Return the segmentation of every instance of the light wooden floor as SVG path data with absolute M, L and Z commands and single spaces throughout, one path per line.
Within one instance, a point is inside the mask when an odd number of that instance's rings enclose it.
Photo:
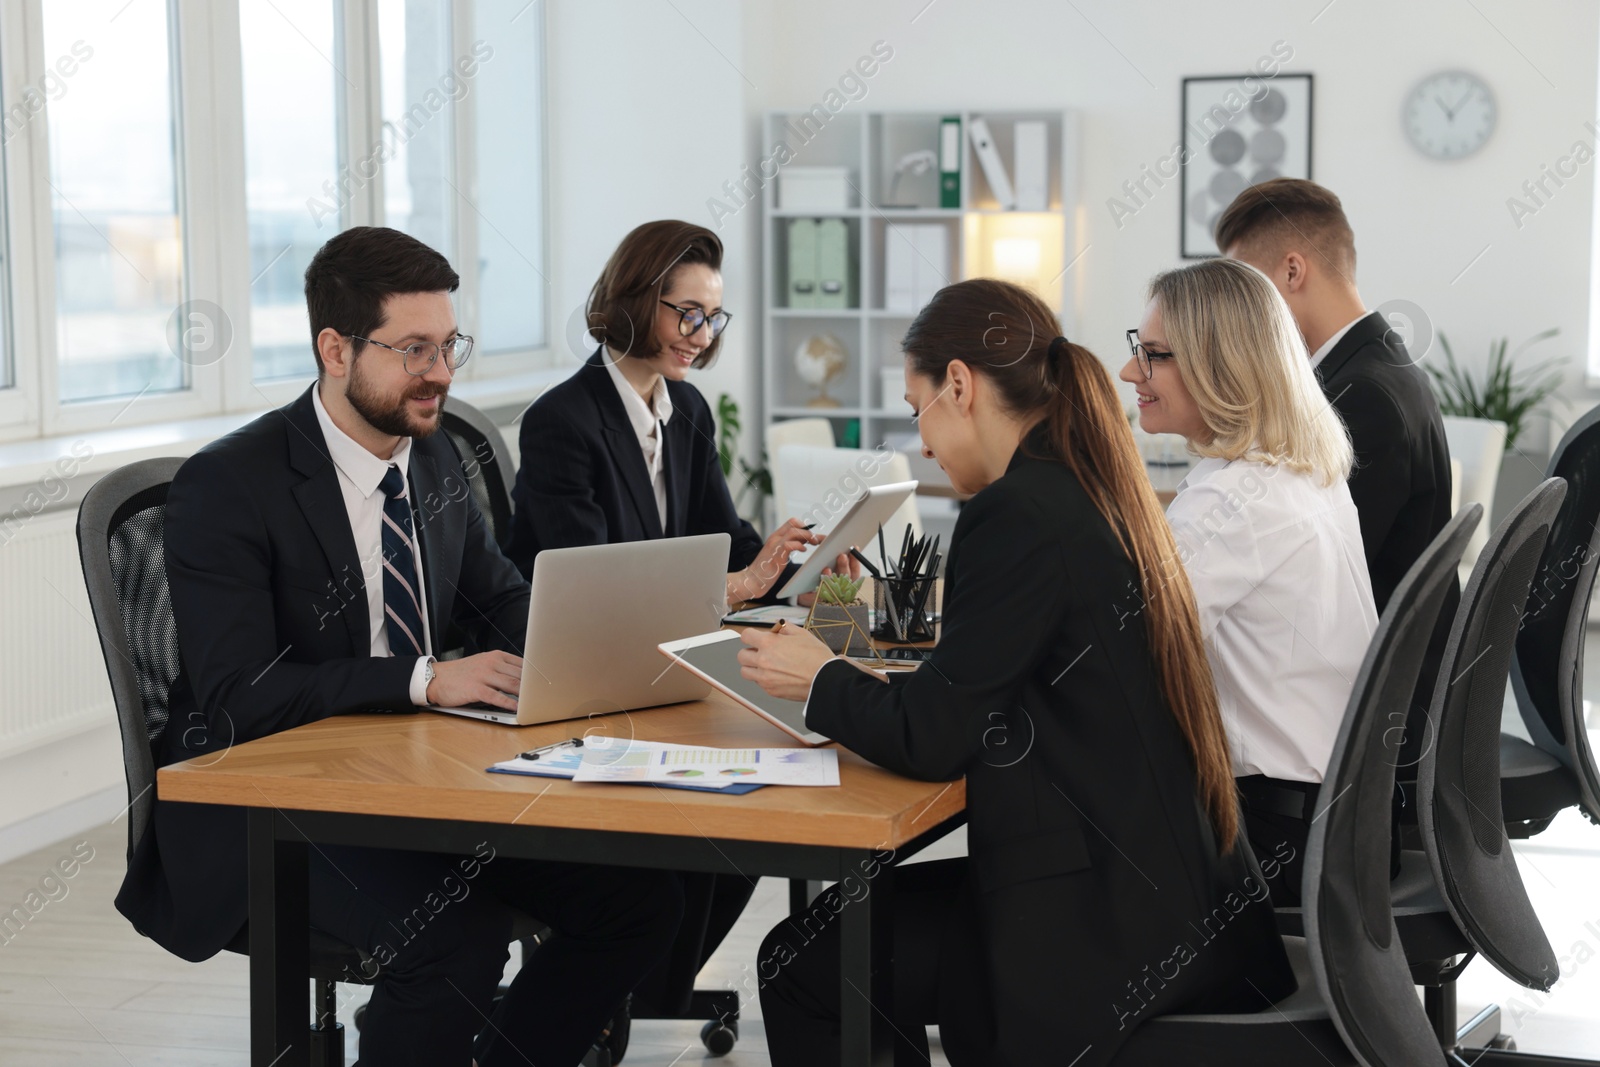
M 111 905 L 124 871 L 125 825 L 120 821 L 0 866 L 0 915 L 21 903 L 61 859 L 94 853 L 71 880 L 43 885 L 53 899 L 16 935 L 0 931 L 0 1067 L 243 1067 L 248 1061 L 247 960 L 227 953 L 200 964 L 182 962 L 135 933 Z M 1600 898 L 1594 891 L 1600 869 L 1600 830 L 1570 810 L 1539 838 L 1515 844 L 1524 881 L 1562 963 L 1563 979 L 1550 994 L 1539 995 L 1512 984 L 1480 959 L 1469 967 L 1458 985 L 1463 1020 L 1491 1001 L 1504 1009 L 1503 1029 L 1524 1049 L 1571 1056 L 1600 1057 Z M 699 1040 L 698 1022 L 636 1021 L 626 1064 L 630 1067 L 683 1067 L 696 1063 L 765 1067 L 769 1064 L 758 999 L 746 1002 L 737 1049 L 722 1061 L 709 1061 Z M 766 878 L 734 932 L 701 975 L 700 988 L 740 988 L 765 934 L 787 911 L 787 883 Z M 341 986 L 341 1017 L 347 1025 L 347 1058 L 354 1063 L 357 1039 L 349 1016 L 368 994 L 362 987 Z M 961 854 L 965 836 L 958 833 L 926 856 Z M 933 1067 L 947 1067 L 934 1035 Z
M 125 824 L 121 821 L 0 866 L 0 914 L 21 902 L 62 859 L 94 852 L 72 879 L 45 885 L 53 899 L 8 942 L 0 935 L 0 1066 L 16 1067 L 243 1067 L 248 1063 L 248 979 L 246 958 L 226 953 L 198 965 L 181 961 L 136 933 L 111 905 L 124 872 Z M 738 1046 L 728 1057 L 710 1061 L 699 1039 L 700 1022 L 636 1021 L 624 1067 L 683 1067 L 700 1061 L 734 1067 L 769 1067 L 758 999 L 752 998 L 744 1005 Z M 765 878 L 741 921 L 701 975 L 700 988 L 742 988 L 765 933 L 787 913 L 787 882 Z M 346 1024 L 347 1061 L 354 1064 L 357 1041 L 350 1014 L 369 994 L 365 988 L 341 985 L 341 1018 Z M 933 1067 L 946 1067 L 934 1034 Z

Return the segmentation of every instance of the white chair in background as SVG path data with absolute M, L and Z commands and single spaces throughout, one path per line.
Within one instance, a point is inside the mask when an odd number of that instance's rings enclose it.
M 844 513 L 850 502 L 863 494 L 865 487 L 911 480 L 910 465 L 904 453 L 891 452 L 886 460 L 880 452 L 799 444 L 787 444 L 770 453 L 779 521 L 791 516 L 817 522 L 814 532 L 826 534 Z M 882 527 L 890 555 L 897 553 L 907 524 L 912 528 L 914 538 L 922 535 L 922 525 L 914 493 Z M 857 546 L 882 571 L 882 560 L 875 544 Z M 782 483 L 785 495 L 776 497 L 776 487 Z
M 1496 488 L 1505 445 L 1506 425 L 1501 421 L 1444 415 L 1443 424 L 1452 459 L 1460 463 L 1459 492 L 1451 493 L 1459 508 L 1475 503 L 1482 505 L 1485 517 L 1468 542 L 1460 564 L 1459 573 L 1464 584 L 1489 536 Z
M 788 515 L 784 510 L 786 498 L 782 479 L 783 473 L 776 461 L 780 449 L 790 444 L 832 448 L 835 443 L 832 425 L 828 419 L 820 417 L 805 417 L 773 422 L 766 427 L 765 446 L 772 483 L 772 501 L 778 513 L 779 522 Z

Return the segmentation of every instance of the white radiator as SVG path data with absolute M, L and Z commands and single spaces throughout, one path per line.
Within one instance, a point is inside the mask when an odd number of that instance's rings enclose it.
M 75 536 L 76 510 L 34 515 L 22 525 L 9 527 L 10 539 L 0 536 L 0 631 L 0 759 L 58 739 L 115 724 L 114 706 L 80 567 Z

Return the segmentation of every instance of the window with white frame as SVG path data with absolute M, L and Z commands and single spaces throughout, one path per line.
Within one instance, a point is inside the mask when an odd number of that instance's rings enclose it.
M 156 1 L 127 5 L 125 0 L 78 0 L 43 5 L 44 56 L 78 59 L 71 83 L 48 107 L 49 162 L 56 287 L 55 327 L 58 393 L 61 402 L 130 396 L 142 391 L 173 392 L 191 385 L 185 362 L 174 358 L 163 337 L 166 321 L 183 298 L 184 283 L 172 53 L 173 29 L 166 6 Z M 98 49 L 88 41 L 103 38 Z
M 333 0 L 274 0 L 270 3 L 246 1 L 239 7 L 249 265 L 252 370 L 256 382 L 308 376 L 309 334 L 303 292 L 303 273 L 320 245 L 339 228 L 344 211 L 326 208 L 325 183 L 337 179 L 341 163 L 339 128 L 345 86 L 334 57 L 338 54 L 337 5 Z
M 462 370 L 467 379 L 504 376 L 548 366 L 544 149 L 544 5 L 518 0 L 110 0 L 0 0 L 0 72 L 5 72 L 0 181 L 0 437 L 15 438 L 263 408 L 290 400 L 315 373 L 302 290 L 304 269 L 321 243 L 351 225 L 392 225 L 445 252 L 462 277 L 457 316 L 485 355 Z

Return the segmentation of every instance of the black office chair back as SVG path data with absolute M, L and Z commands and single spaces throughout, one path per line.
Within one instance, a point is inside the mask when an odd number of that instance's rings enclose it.
M 1572 771 L 1578 780 L 1582 806 L 1591 818 L 1600 823 L 1600 771 L 1590 746 L 1583 711 L 1584 647 L 1590 601 L 1600 560 L 1600 407 L 1594 408 L 1573 425 L 1557 446 L 1546 473 L 1566 480 L 1567 496 L 1553 524 L 1528 600 L 1517 641 L 1511 676 L 1518 707 L 1532 742 Z
M 512 510 L 512 491 L 515 473 L 505 441 L 498 428 L 486 414 L 463 401 L 449 398 L 442 415 L 442 429 L 449 436 L 461 458 L 470 489 L 498 544 L 504 549 L 510 537 Z
M 1320 793 L 1319 812 L 1311 824 L 1303 882 L 1304 918 L 1313 974 L 1336 1027 L 1350 1050 L 1368 1067 L 1414 1067 L 1447 1062 L 1418 998 L 1392 913 L 1389 863 L 1392 797 L 1404 730 L 1391 728 L 1394 714 L 1403 723 L 1429 641 L 1467 542 L 1481 517 L 1482 507 L 1474 504 L 1459 512 L 1421 555 L 1391 596 L 1358 673 Z
M 1492 534 L 1474 567 L 1449 637 L 1430 714 L 1436 740 L 1421 762 L 1418 775 L 1419 829 L 1437 884 L 1453 918 L 1480 954 L 1510 978 L 1532 988 L 1548 990 L 1560 976 L 1556 957 L 1528 898 L 1504 827 L 1501 800 L 1500 738 L 1506 683 L 1531 582 L 1567 490 L 1564 480 L 1551 477 L 1520 502 Z
M 153 810 L 155 774 L 152 746 L 167 726 L 169 690 L 180 668 L 178 644 L 164 562 L 164 516 L 169 484 L 184 460 L 180 458 L 157 458 L 128 465 L 105 475 L 87 492 L 78 512 L 77 533 L 82 568 L 119 720 L 129 801 L 128 858 L 149 825 Z

